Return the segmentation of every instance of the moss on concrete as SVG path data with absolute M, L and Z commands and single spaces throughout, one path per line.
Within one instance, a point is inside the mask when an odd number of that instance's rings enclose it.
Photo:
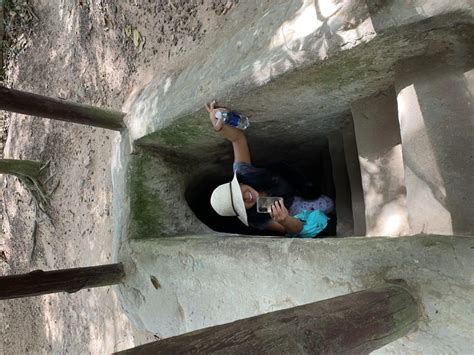
M 160 201 L 160 197 L 157 190 L 153 188 L 154 184 L 154 176 L 153 172 L 157 167 L 153 161 L 153 157 L 145 153 L 133 156 L 130 167 L 130 194 L 131 216 L 131 225 L 130 238 L 143 238 L 156 237 L 163 233 L 166 223 L 164 215 L 165 205 Z
M 322 65 L 316 75 L 315 79 L 323 83 L 330 85 L 339 86 L 344 83 L 353 80 L 356 76 L 357 78 L 366 71 L 367 66 L 362 63 L 360 58 L 353 56 L 346 56 L 341 60 L 337 60 L 330 64 Z
M 171 148 L 182 148 L 193 144 L 209 135 L 210 131 L 210 125 L 205 116 L 201 113 L 194 113 L 196 114 L 189 115 L 178 120 L 174 123 L 139 140 L 137 144 L 142 144 L 146 145 L 151 144 L 157 144 Z

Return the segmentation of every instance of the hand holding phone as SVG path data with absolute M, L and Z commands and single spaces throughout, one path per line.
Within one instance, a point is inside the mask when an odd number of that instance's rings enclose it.
M 270 213 L 271 211 L 271 207 L 274 203 L 278 201 L 282 201 L 283 203 L 283 198 L 281 197 L 259 197 L 257 201 L 257 212 L 260 213 Z
M 288 211 L 285 206 L 283 200 L 281 200 L 276 202 L 272 205 L 270 215 L 273 220 L 283 225 L 287 220 L 289 216 Z

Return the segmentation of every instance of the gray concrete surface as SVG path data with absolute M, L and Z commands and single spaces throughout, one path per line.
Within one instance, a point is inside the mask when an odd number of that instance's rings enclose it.
M 393 1 L 367 0 L 368 6 L 374 28 L 377 32 L 381 32 L 398 27 L 421 21 L 448 13 L 456 13 L 460 15 L 466 15 L 472 19 L 474 8 L 472 0 L 458 0 L 454 1 L 436 0 L 424 1 L 426 0 L 391 0 Z
M 393 236 L 408 235 L 410 231 L 406 203 L 406 193 L 404 177 L 404 169 L 397 106 L 397 98 L 394 89 L 390 88 L 373 96 L 353 102 L 351 106 L 355 132 L 361 177 L 365 209 L 366 236 Z
M 433 58 L 421 57 L 400 63 L 396 82 L 398 105 L 407 193 L 407 203 L 412 233 L 427 233 L 471 235 L 474 228 L 474 162 L 472 152 L 474 140 L 474 103 L 473 99 L 474 73 L 474 60 L 462 67 L 455 67 L 444 62 L 444 58 Z
M 231 237 L 218 235 L 165 238 L 155 237 L 210 233 L 191 212 L 183 197 L 185 185 L 207 162 L 231 160 L 231 147 L 211 131 L 203 103 L 211 99 L 250 116 L 251 125 L 247 132 L 255 160 L 287 158 L 309 153 L 322 145 L 328 133 L 343 128 L 349 120 L 351 102 L 371 95 L 392 85 L 395 78 L 395 63 L 422 54 L 444 56 L 459 69 L 472 60 L 473 21 L 466 0 L 415 2 L 358 1 L 276 0 L 269 2 L 241 2 L 229 13 L 221 33 L 215 34 L 214 47 L 191 53 L 188 67 L 167 66 L 131 98 L 126 119 L 129 131 L 117 141 L 113 158 L 115 259 L 126 263 L 128 277 L 124 285 L 116 288 L 125 309 L 138 326 L 166 337 L 192 330 L 274 310 L 323 299 L 374 286 L 391 279 L 404 278 L 423 302 L 425 316 L 417 332 L 381 349 L 380 353 L 468 353 L 473 347 L 473 239 L 465 237 L 419 236 L 399 238 L 355 238 L 312 240 Z M 352 208 L 363 217 L 354 219 L 354 234 L 365 234 L 363 198 L 354 199 L 356 188 L 361 192 L 360 171 L 351 164 L 358 161 L 354 130 L 343 131 L 345 154 L 354 156 L 348 162 L 349 176 L 360 176 L 358 185 L 351 180 L 352 200 L 363 204 Z M 454 169 L 443 180 L 463 182 L 457 189 L 453 184 L 448 196 L 468 195 L 465 175 Z M 448 137 L 467 137 L 455 130 L 442 131 L 443 119 L 433 131 L 440 135 L 440 146 L 445 144 L 453 153 Z M 413 90 L 422 84 L 403 86 L 400 75 L 397 79 L 398 96 L 407 94 L 409 105 L 414 105 Z M 460 93 L 459 80 L 453 90 L 464 99 L 473 90 L 472 71 L 463 73 L 466 90 Z M 413 160 L 423 167 L 422 157 L 430 157 L 431 152 L 413 150 L 412 161 L 404 155 L 406 171 L 413 168 Z M 470 173 L 464 154 L 470 145 L 458 139 L 464 150 L 453 160 Z M 454 95 L 441 100 L 441 84 L 433 96 L 449 107 Z M 466 131 L 467 114 L 464 120 L 452 121 L 457 129 Z M 414 131 L 407 146 L 415 147 L 417 136 Z M 436 186 L 428 185 L 437 197 L 442 196 Z M 428 87 L 422 97 L 428 97 L 432 88 Z M 446 109 L 429 100 L 440 111 Z
M 185 200 L 184 191 L 195 173 L 201 168 L 191 162 L 182 161 L 177 164 L 164 160 L 158 155 L 145 151 L 137 151 L 132 155 L 128 133 L 124 131 L 115 141 L 112 160 L 113 206 L 115 248 L 117 256 L 121 246 L 127 239 L 144 238 L 156 238 L 166 236 L 186 235 L 190 233 L 208 233 L 212 231 L 197 219 Z
M 435 15 L 420 22 L 397 20 L 397 8 L 392 6 L 386 14 L 379 6 L 377 14 L 381 24 L 385 20 L 396 21 L 397 29 L 374 30 L 370 13 L 364 2 L 351 0 L 341 1 L 319 1 L 309 0 L 289 1 L 278 0 L 270 2 L 241 2 L 228 14 L 226 26 L 216 38 L 214 46 L 193 54 L 192 64 L 186 68 L 166 67 L 148 85 L 137 93 L 131 104 L 127 121 L 132 139 L 143 145 L 153 146 L 165 153 L 171 149 L 195 157 L 219 158 L 221 140 L 210 131 L 203 103 L 214 98 L 221 103 L 250 116 L 251 126 L 248 131 L 249 139 L 257 154 L 266 142 L 280 142 L 274 148 L 285 153 L 296 145 L 303 148 L 329 132 L 340 128 L 351 101 L 368 96 L 385 88 L 393 82 L 393 65 L 398 59 L 424 53 L 437 53 L 446 49 L 469 45 L 473 32 L 472 19 L 468 12 L 454 12 L 464 8 L 464 1 L 452 1 L 448 7 L 435 2 L 432 7 L 441 6 L 442 10 L 429 12 Z
M 342 130 L 345 157 L 350 186 L 352 208 L 353 220 L 353 229 L 354 235 L 361 236 L 366 235 L 365 212 L 364 191 L 363 193 L 360 168 L 358 156 L 356 139 L 352 120 L 349 120 L 347 125 Z
M 393 79 L 392 65 L 399 59 L 422 52 L 437 53 L 449 47 L 452 58 L 457 58 L 474 32 L 469 14 L 450 13 L 463 7 L 463 2 L 455 2 L 425 21 L 408 24 L 400 31 L 386 30 L 376 33 L 371 24 L 371 15 L 375 10 L 358 1 L 318 1 L 302 0 L 291 2 L 277 0 L 270 2 L 242 2 L 229 13 L 221 33 L 215 33 L 215 46 L 192 53 L 191 65 L 178 68 L 171 63 L 129 100 L 127 122 L 130 138 L 136 151 L 138 146 L 153 150 L 155 155 L 152 159 L 142 159 L 143 154 L 130 159 L 129 169 L 138 169 L 142 172 L 126 172 L 133 181 L 122 181 L 129 194 L 140 185 L 148 194 L 143 202 L 128 194 L 131 203 L 146 202 L 146 209 L 139 211 L 131 210 L 130 228 L 139 234 L 154 235 L 180 235 L 190 229 L 180 227 L 181 219 L 203 233 L 206 228 L 197 222 L 182 197 L 186 182 L 198 166 L 214 162 L 231 162 L 232 156 L 231 146 L 212 131 L 202 103 L 213 98 L 250 116 L 251 125 L 247 132 L 254 162 L 298 159 L 320 149 L 326 140 L 326 135 L 344 125 L 350 110 L 350 102 L 387 87 Z M 132 223 L 143 214 L 147 214 L 151 223 Z M 391 7 L 387 15 L 376 15 L 398 18 Z M 186 168 L 178 173 L 180 164 Z M 117 231 L 123 229 L 118 221 Z M 180 213 L 174 213 L 173 208 L 184 212 Z M 148 168 L 142 169 L 144 160 Z M 153 206 L 153 199 L 160 200 Z M 122 175 L 123 170 L 113 172 Z
M 328 135 L 328 145 L 331 158 L 334 184 L 335 185 L 336 195 L 337 229 L 337 236 L 350 236 L 354 235 L 354 226 L 351 197 L 351 191 L 344 150 L 344 143 L 341 131 L 336 131 Z
M 135 240 L 130 243 L 131 253 L 127 265 L 127 278 L 124 285 L 119 287 L 124 307 L 136 324 L 155 333 L 162 338 L 267 312 L 325 299 L 379 285 L 389 280 L 404 279 L 423 305 L 424 316 L 415 332 L 379 350 L 378 353 L 469 354 L 473 348 L 474 310 L 472 299 L 474 295 L 474 239 L 466 237 L 416 236 L 393 238 L 340 238 L 318 240 L 251 238 L 228 238 L 220 236 L 198 236 L 186 238 L 169 238 L 150 240 Z

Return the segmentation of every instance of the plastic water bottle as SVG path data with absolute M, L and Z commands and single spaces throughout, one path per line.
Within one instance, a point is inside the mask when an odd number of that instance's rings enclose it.
M 223 119 L 224 123 L 226 124 L 237 128 L 243 130 L 247 129 L 249 126 L 249 120 L 247 116 L 242 115 L 235 112 L 227 111 L 223 112 L 221 111 L 217 111 L 215 115 L 215 116 L 218 120 Z

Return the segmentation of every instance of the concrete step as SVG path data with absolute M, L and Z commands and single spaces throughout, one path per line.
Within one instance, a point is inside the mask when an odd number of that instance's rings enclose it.
M 351 196 L 351 191 L 344 150 L 344 143 L 342 134 L 340 131 L 336 131 L 328 135 L 329 150 L 332 164 L 333 179 L 335 187 L 335 200 L 337 219 L 336 235 L 342 237 L 354 235 L 354 226 Z
M 355 101 L 351 104 L 360 170 L 365 211 L 366 236 L 395 236 L 406 235 L 410 233 L 406 203 L 406 193 L 404 177 L 404 169 L 399 125 L 398 118 L 396 93 L 392 87 L 385 91 L 369 97 Z
M 340 238 L 307 240 L 283 238 L 271 239 L 197 235 L 189 237 L 137 239 L 130 241 L 126 264 L 138 266 L 131 269 L 124 282 L 117 287 L 122 305 L 135 324 L 163 338 L 252 316 L 308 303 L 363 289 L 386 278 L 404 280 L 418 291 L 423 308 L 430 320 L 429 327 L 423 327 L 411 338 L 406 337 L 392 344 L 386 353 L 438 353 L 440 349 L 448 349 L 457 354 L 472 353 L 471 339 L 474 322 L 471 311 L 474 288 L 472 281 L 474 239 L 465 237 L 427 236 L 415 236 L 396 238 Z M 158 291 L 150 280 L 152 274 L 162 286 Z
M 342 132 L 345 157 L 349 180 L 351 201 L 353 220 L 353 231 L 355 236 L 366 236 L 365 212 L 364 193 L 363 195 L 360 169 L 357 148 L 353 123 L 350 119 L 348 125 L 343 128 Z
M 419 57 L 401 62 L 396 71 L 396 88 L 405 172 L 405 182 L 407 190 L 407 205 L 412 233 L 456 235 L 472 235 L 474 228 L 474 173 L 473 152 L 474 132 L 473 128 L 474 108 L 474 72 L 472 64 L 468 67 L 454 67 L 443 62 L 443 58 Z

